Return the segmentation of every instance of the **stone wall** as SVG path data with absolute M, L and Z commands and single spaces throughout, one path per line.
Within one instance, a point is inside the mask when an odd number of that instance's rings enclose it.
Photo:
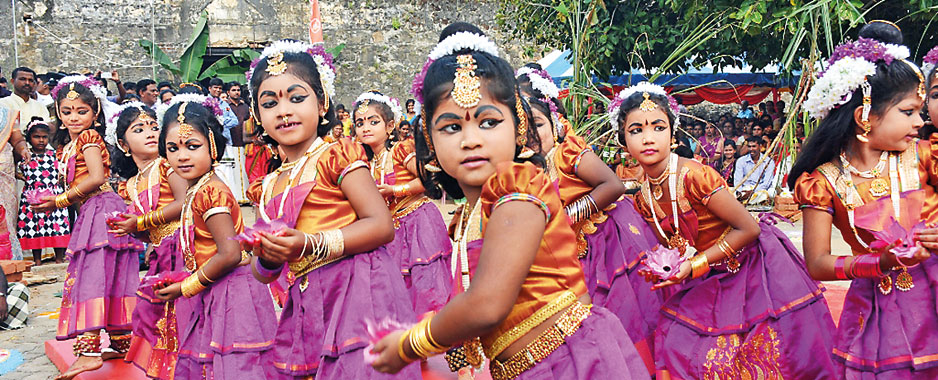
M 137 42 L 140 38 L 153 39 L 172 57 L 177 58 L 191 33 L 192 28 L 203 8 L 209 12 L 210 47 L 240 48 L 245 47 L 262 47 L 270 41 L 282 38 L 307 39 L 308 3 L 299 0 L 16 0 L 17 37 L 20 64 L 32 67 L 39 72 L 55 70 L 85 72 L 101 69 L 118 69 L 124 79 L 135 80 L 152 76 L 153 70 L 148 58 Z M 442 28 L 454 21 L 470 21 L 495 37 L 513 65 L 522 64 L 520 48 L 510 48 L 515 44 L 505 40 L 494 21 L 498 4 L 493 0 L 354 0 L 321 0 L 326 47 L 347 44 L 337 60 L 339 70 L 337 85 L 339 100 L 350 103 L 362 91 L 376 89 L 403 98 L 410 97 L 409 91 L 412 78 L 421 68 L 426 55 L 435 43 Z M 0 63 L 7 78 L 14 65 L 10 1 L 0 1 L 0 36 Z M 28 38 L 25 34 L 24 12 L 33 15 Z M 157 70 L 157 78 L 168 78 L 168 72 Z

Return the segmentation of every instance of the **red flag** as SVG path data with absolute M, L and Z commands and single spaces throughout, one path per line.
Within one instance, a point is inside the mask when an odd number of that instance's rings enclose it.
M 322 24 L 320 19 L 319 0 L 310 0 L 309 27 L 309 37 L 311 43 L 323 43 Z

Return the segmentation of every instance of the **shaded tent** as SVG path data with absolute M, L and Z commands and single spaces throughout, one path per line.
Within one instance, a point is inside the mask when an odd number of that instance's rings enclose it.
M 798 73 L 788 76 L 779 74 L 776 70 L 753 72 L 751 67 L 735 68 L 726 68 L 714 74 L 712 66 L 697 68 L 693 68 L 682 74 L 661 75 L 653 82 L 664 87 L 684 105 L 692 105 L 707 101 L 717 104 L 738 103 L 743 100 L 755 105 L 771 95 L 777 100 L 779 92 L 790 91 L 798 82 Z M 573 68 L 570 62 L 572 52 L 555 50 L 537 62 L 552 76 L 558 87 L 564 88 L 564 83 L 572 79 Z M 648 80 L 644 73 L 635 71 L 625 75 L 614 75 L 607 78 L 592 77 L 594 83 L 612 86 L 610 93 L 616 93 L 627 86 Z

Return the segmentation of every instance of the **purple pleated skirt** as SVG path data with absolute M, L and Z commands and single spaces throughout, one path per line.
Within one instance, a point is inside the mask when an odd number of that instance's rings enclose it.
M 249 266 L 239 266 L 222 278 L 217 280 L 205 290 L 191 298 L 180 297 L 175 301 L 180 346 L 175 373 L 176 379 L 263 379 L 266 362 L 262 358 L 263 352 L 270 349 L 276 329 L 276 318 L 271 296 L 266 286 L 254 279 Z
M 421 379 L 420 367 L 415 365 L 406 367 L 396 375 L 383 374 L 376 371 L 364 361 L 363 349 L 368 345 L 365 320 L 380 321 L 386 318 L 404 323 L 416 322 L 416 315 L 411 306 L 410 297 L 400 273 L 400 260 L 391 256 L 383 246 L 372 251 L 356 254 L 317 269 L 297 279 L 288 289 L 289 295 L 283 309 L 274 345 L 265 355 L 266 380 L 303 378 L 314 375 L 317 380 L 342 379 Z
M 175 310 L 175 300 L 168 303 L 158 299 L 153 295 L 152 286 L 145 289 L 141 287 L 137 291 L 138 300 L 133 313 L 133 334 L 130 348 L 125 357 L 125 361 L 130 362 L 142 369 L 148 377 L 169 380 L 173 379 L 178 352 L 178 327 Z M 146 277 L 166 272 L 179 271 L 185 269 L 180 251 L 178 231 L 162 239 L 159 246 L 154 247 L 148 258 L 149 266 Z
M 602 307 L 594 305 L 591 314 L 574 334 L 566 338 L 565 343 L 555 350 L 542 361 L 531 368 L 521 373 L 515 380 L 573 379 L 628 379 L 637 380 L 650 378 L 642 359 L 616 316 Z
M 838 377 L 848 379 L 938 379 L 938 294 L 938 260 L 931 258 L 908 270 L 913 279 L 914 287 L 908 291 L 901 291 L 894 286 L 889 294 L 883 295 L 878 288 L 879 280 L 865 279 L 853 280 L 845 298 L 844 305 L 834 343 L 834 357 L 838 365 Z M 889 274 L 894 284 L 900 269 Z
M 663 291 L 651 291 L 652 285 L 641 276 L 636 269 L 638 265 L 645 256 L 645 252 L 654 248 L 658 243 L 655 234 L 634 207 L 632 199 L 626 197 L 616 203 L 616 207 L 606 212 L 608 218 L 602 223 L 596 225 L 596 232 L 585 236 L 588 246 L 587 255 L 580 260 L 593 304 L 604 307 L 617 316 L 639 352 L 642 356 L 649 371 L 654 372 L 653 348 L 654 331 L 660 319 L 659 310 L 664 301 Z
M 656 367 L 659 379 L 726 379 L 749 378 L 836 379 L 831 352 L 834 324 L 826 302 L 822 295 L 823 288 L 807 274 L 803 258 L 784 233 L 770 223 L 762 222 L 760 237 L 737 255 L 741 265 L 737 273 L 728 272 L 724 266 L 715 266 L 707 277 L 691 281 L 663 305 L 661 323 L 656 331 L 655 352 Z
M 112 333 L 125 333 L 131 330 L 132 313 L 136 303 L 135 292 L 139 283 L 139 252 L 144 249 L 143 244 L 129 235 L 119 237 L 108 233 L 108 227 L 102 215 L 115 211 L 125 212 L 126 208 L 124 201 L 114 192 L 103 192 L 88 199 L 80 208 L 73 227 L 67 251 L 70 260 L 67 270 L 56 337 L 60 340 L 71 339 L 82 333 L 104 329 Z
M 452 246 L 448 236 L 448 229 L 437 206 L 431 202 L 427 202 L 408 214 L 396 219 L 395 239 L 386 245 L 387 251 L 401 261 L 401 269 L 406 287 L 409 291 L 414 309 L 417 315 L 440 310 L 449 299 L 453 282 L 450 264 Z

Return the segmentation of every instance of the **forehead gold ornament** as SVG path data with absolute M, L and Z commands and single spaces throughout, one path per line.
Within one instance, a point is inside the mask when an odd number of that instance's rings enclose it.
M 185 140 L 189 138 L 194 132 L 194 128 L 189 124 L 185 122 L 185 116 L 184 114 L 187 102 L 182 102 L 178 112 L 177 121 L 179 123 L 179 127 L 178 134 L 181 139 Z
M 67 99 L 72 100 L 76 99 L 79 97 L 79 93 L 74 90 L 74 82 L 73 82 L 69 84 L 69 90 L 66 96 Z
M 359 105 L 356 111 L 359 115 L 363 115 L 368 112 L 370 103 L 370 100 L 366 99 L 359 104 Z
M 475 72 L 477 65 L 474 57 L 470 54 L 465 54 L 457 56 L 457 67 L 454 78 L 454 85 L 451 96 L 458 106 L 465 109 L 475 107 L 481 99 L 481 83 Z
M 639 108 L 643 111 L 652 111 L 658 108 L 658 107 L 657 103 L 656 103 L 650 99 L 650 95 L 648 92 L 644 92 L 643 95 L 644 99 L 640 105 Z
M 277 52 L 269 57 L 267 61 L 268 65 L 266 69 L 266 72 L 274 76 L 280 75 L 284 73 L 286 69 L 286 64 L 283 60 L 283 52 Z

